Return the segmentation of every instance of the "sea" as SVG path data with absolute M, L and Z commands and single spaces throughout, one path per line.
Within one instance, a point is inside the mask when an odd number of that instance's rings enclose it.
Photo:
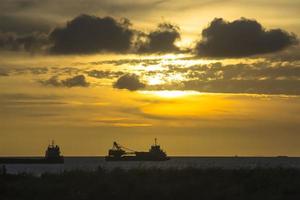
M 160 168 L 164 169 L 173 168 L 179 169 L 188 168 L 195 168 L 206 169 L 210 168 L 231 169 L 239 169 L 244 168 L 248 169 L 259 168 L 293 168 L 300 169 L 300 157 L 171 157 L 171 159 L 167 161 L 114 161 L 109 162 L 104 160 L 104 157 L 65 157 L 65 162 L 62 164 L 5 164 L 6 172 L 12 174 L 28 173 L 36 175 L 40 175 L 44 173 L 61 173 L 65 171 L 76 170 L 92 171 L 97 169 L 100 167 L 109 170 L 119 168 L 127 170 L 135 168 Z M 1 169 L 4 164 L 0 164 Z

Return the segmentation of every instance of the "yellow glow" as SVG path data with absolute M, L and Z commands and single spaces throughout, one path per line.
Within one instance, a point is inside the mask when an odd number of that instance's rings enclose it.
M 187 37 L 186 37 L 182 38 L 182 39 L 175 42 L 175 45 L 179 47 L 184 49 L 185 48 L 192 48 L 194 44 L 193 43 L 195 38 Z
M 133 71 L 139 70 L 146 71 L 157 71 L 166 70 L 161 66 L 163 65 L 152 65 L 148 66 L 138 65 L 140 66 L 135 66 Z
M 133 24 L 130 29 L 139 30 L 147 34 L 155 31 L 158 23 L 165 22 L 180 26 L 180 39 L 176 40 L 175 45 L 187 53 L 163 54 L 142 54 L 133 51 L 118 53 L 73 54 L 60 55 L 43 53 L 34 48 L 33 52 L 9 50 L 1 47 L 0 63 L 0 156 L 26 156 L 43 154 L 49 140 L 54 139 L 61 147 L 63 156 L 93 156 L 106 155 L 112 141 L 118 141 L 126 146 L 139 150 L 147 149 L 152 139 L 157 137 L 169 156 L 225 156 L 240 155 L 251 156 L 255 155 L 274 156 L 281 155 L 300 156 L 300 95 L 268 95 L 271 90 L 266 94 L 206 93 L 194 91 L 181 91 L 190 88 L 201 91 L 238 91 L 245 87 L 236 84 L 241 82 L 251 89 L 245 92 L 255 92 L 247 78 L 252 77 L 247 71 L 254 71 L 253 80 L 257 77 L 258 82 L 288 82 L 290 76 L 291 82 L 297 82 L 300 76 L 296 74 L 286 74 L 289 67 L 299 69 L 299 59 L 279 59 L 291 54 L 291 58 L 296 58 L 298 47 L 290 48 L 278 53 L 237 58 L 204 58 L 191 52 L 203 37 L 202 31 L 207 28 L 216 16 L 231 22 L 242 17 L 257 21 L 268 30 L 278 28 L 300 36 L 300 0 L 223 1 L 213 0 L 134 1 L 128 0 L 102 1 L 92 1 L 94 5 L 85 5 L 80 8 L 71 1 L 64 0 L 68 3 L 56 13 L 52 10 L 57 7 L 51 3 L 15 8 L 9 3 L 6 13 L 10 18 L 23 20 L 19 16 L 25 16 L 27 20 L 41 16 L 40 21 L 54 28 L 58 25 L 64 26 L 81 12 L 101 17 L 108 15 L 114 17 L 117 21 L 121 17 L 128 17 Z M 146 88 L 135 91 L 114 88 L 114 84 L 122 74 L 137 74 L 141 82 L 145 83 Z M 83 74 L 90 87 L 66 87 L 44 84 L 52 77 L 56 77 L 60 81 L 77 76 Z M 222 80 L 213 80 L 221 78 L 221 72 L 225 72 L 224 83 L 233 76 L 229 84 L 221 85 Z M 286 71 L 282 71 L 283 77 L 272 73 L 280 72 L 278 66 L 283 67 L 287 65 Z M 265 80 L 264 73 L 279 80 Z M 134 37 L 132 42 L 136 43 L 140 39 Z M 285 91 L 283 86 L 276 91 Z M 17 11 L 8 13 L 10 9 Z M 254 87 L 259 86 L 253 81 Z M 94 69 L 99 72 L 93 74 Z
M 155 95 L 153 98 L 157 97 L 158 98 L 175 98 L 170 101 L 163 101 L 159 103 L 144 106 L 142 109 L 144 113 L 152 116 L 163 117 L 180 117 L 197 118 L 216 119 L 222 117 L 228 117 L 228 113 L 231 113 L 231 117 L 238 114 L 231 111 L 232 105 L 239 106 L 239 103 L 236 102 L 229 99 L 225 99 L 221 96 L 213 96 L 209 94 L 201 93 L 193 91 L 157 91 L 153 92 L 147 91 L 143 93 Z
M 151 124 L 141 123 L 117 123 L 113 124 L 113 126 L 120 127 L 144 127 L 153 126 Z
M 174 98 L 186 96 L 197 95 L 201 94 L 200 92 L 194 91 L 188 91 L 172 90 L 162 90 L 158 91 L 140 91 L 140 93 L 144 94 L 151 95 L 164 98 Z
M 182 81 L 186 79 L 182 74 L 173 74 L 167 77 L 168 81 L 172 81 L 170 82 L 175 81 Z
M 157 76 L 152 76 L 148 78 L 147 79 L 148 85 L 157 85 L 165 83 L 165 82 L 166 81 L 162 80 L 162 76 L 160 75 L 155 75 Z

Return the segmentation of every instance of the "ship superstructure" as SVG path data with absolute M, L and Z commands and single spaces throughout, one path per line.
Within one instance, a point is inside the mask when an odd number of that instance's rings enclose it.
M 48 147 L 45 153 L 45 159 L 60 159 L 63 157 L 60 155 L 61 151 L 60 153 L 60 148 L 59 146 L 54 144 L 54 141 L 52 141 L 52 143 L 48 145 Z

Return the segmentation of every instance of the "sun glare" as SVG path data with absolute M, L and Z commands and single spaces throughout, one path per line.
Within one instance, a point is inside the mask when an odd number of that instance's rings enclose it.
M 159 75 L 152 76 L 148 78 L 147 77 L 147 81 L 148 85 L 159 85 L 165 83 L 165 81 L 163 79 L 162 75 L 158 74 Z

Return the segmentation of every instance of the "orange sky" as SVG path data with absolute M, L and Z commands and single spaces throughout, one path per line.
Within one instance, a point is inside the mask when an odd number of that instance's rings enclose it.
M 300 33 L 299 12 L 300 2 L 292 0 L 223 0 L 188 0 L 183 2 L 178 0 L 148 1 L 144 0 L 136 2 L 125 0 L 102 1 L 90 0 L 84 1 L 57 0 L 35 1 L 3 0 L 0 9 L 0 156 L 33 155 L 42 155 L 48 143 L 53 139 L 61 146 L 62 153 L 67 156 L 82 155 L 87 156 L 106 155 L 114 140 L 135 150 L 147 150 L 156 137 L 169 155 L 206 156 L 275 156 L 279 155 L 300 156 L 300 151 L 300 114 L 300 64 L 299 47 L 294 40 Z M 103 16 L 111 16 L 118 20 L 123 17 L 128 18 L 132 24 L 132 34 L 143 32 L 142 36 L 150 41 L 148 45 L 149 54 L 133 51 L 131 45 L 128 51 L 119 53 L 109 46 L 98 52 L 78 54 L 71 52 L 60 55 L 49 53 L 52 45 L 60 47 L 60 35 L 51 37 L 52 33 L 61 29 L 68 33 L 67 21 L 76 21 L 76 16 L 83 13 L 87 15 L 87 20 L 101 22 Z M 210 28 L 212 20 L 217 17 L 224 19 L 225 31 L 233 27 L 235 22 L 242 17 L 249 19 L 238 23 L 252 24 L 254 19 L 262 28 L 258 30 L 267 37 L 275 35 L 270 29 L 280 28 L 283 42 L 290 40 L 281 47 L 265 51 L 265 46 L 256 52 L 234 55 L 222 57 L 211 55 L 207 57 L 195 53 L 197 44 L 202 44 L 211 37 L 203 38 L 202 30 Z M 170 28 L 171 45 L 167 46 L 173 52 L 154 52 L 151 45 L 151 36 L 163 32 L 166 27 L 156 28 L 160 22 L 172 23 L 180 28 Z M 30 35 L 28 44 L 33 41 L 32 51 L 26 51 L 26 40 L 22 37 Z M 80 49 L 76 44 L 80 42 L 76 38 L 70 43 L 76 46 L 72 51 Z M 224 51 L 233 50 L 240 45 L 232 44 Z M 242 33 L 237 42 L 244 42 Z M 49 44 L 49 37 L 51 41 L 56 39 L 55 44 Z M 164 44 L 166 38 L 156 44 Z M 81 39 L 88 42 L 89 36 Z M 100 17 L 95 19 L 91 15 Z

